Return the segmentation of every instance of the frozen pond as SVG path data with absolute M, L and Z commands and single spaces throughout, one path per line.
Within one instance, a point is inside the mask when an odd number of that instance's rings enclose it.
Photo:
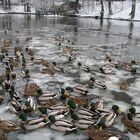
M 89 66 L 101 66 L 104 62 L 103 60 L 106 54 L 111 54 L 114 59 L 120 61 L 125 62 L 129 62 L 135 59 L 140 65 L 140 24 L 136 22 L 116 21 L 90 19 L 86 18 L 64 17 L 39 17 L 27 15 L 0 15 L 0 39 L 10 38 L 14 40 L 19 39 L 21 47 L 25 47 L 27 44 L 25 42 L 25 38 L 31 36 L 33 37 L 32 41 L 28 45 L 34 50 L 36 58 L 45 58 L 51 62 L 55 61 L 58 63 L 65 63 L 68 59 L 62 55 L 62 50 L 58 48 L 58 46 L 55 41 L 55 37 L 60 35 L 66 39 L 73 41 L 76 47 L 74 49 L 74 53 L 77 59 L 74 63 L 75 65 L 79 61 Z M 84 73 L 84 72 L 77 76 L 72 76 L 68 73 L 60 75 L 56 74 L 52 76 L 40 74 L 37 69 L 39 68 L 34 66 L 31 70 L 32 74 L 32 80 L 40 86 L 40 87 L 45 89 L 50 88 L 49 84 L 52 86 L 56 87 L 61 85 L 65 87 L 77 83 L 86 83 L 88 78 L 94 75 L 95 77 L 99 77 L 104 80 L 107 86 L 107 90 L 104 91 L 97 88 L 91 90 L 91 93 L 95 95 L 99 98 L 101 98 L 105 101 L 106 107 L 110 107 L 114 104 L 119 105 L 122 111 L 126 111 L 127 108 L 133 105 L 139 111 L 140 101 L 140 73 L 133 75 L 129 74 L 125 77 L 124 71 L 117 71 L 115 75 L 104 76 L 99 73 L 98 72 L 94 74 Z M 22 133 L 16 134 L 18 140 L 26 140 L 30 139 L 37 140 L 45 140 L 43 139 L 52 140 L 84 140 L 89 139 L 85 135 L 81 133 L 77 134 L 70 134 L 65 136 L 64 134 L 52 131 L 47 128 L 43 128 L 26 134 Z M 5 118 L 8 120 L 15 120 L 16 116 L 7 112 L 8 108 L 7 105 L 4 104 L 0 106 L 0 118 Z M 126 79 L 129 83 L 129 91 L 120 90 L 117 84 L 121 79 Z M 139 138 L 130 133 L 125 133 L 125 135 L 134 140 L 139 140 Z M 123 126 L 118 124 L 113 125 L 120 130 L 124 130 Z M 4 35 L 5 29 L 9 29 L 8 34 Z M 15 136 L 15 134 L 10 134 L 10 138 Z M 65 68 L 67 70 L 70 66 L 68 68 L 67 64 Z M 65 45 L 69 45 L 66 41 Z M 53 85 L 56 81 L 57 85 Z M 54 83 L 51 85 L 50 83 Z M 20 82 L 19 85 L 20 90 Z

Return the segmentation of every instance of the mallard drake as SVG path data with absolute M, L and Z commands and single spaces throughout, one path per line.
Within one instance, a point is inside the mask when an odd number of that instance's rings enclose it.
M 22 100 L 18 92 L 15 92 L 15 87 L 12 85 L 10 88 L 9 92 L 11 100 L 12 99 L 14 99 L 19 102 L 22 102 Z
M 29 70 L 25 69 L 26 70 L 21 70 L 20 75 L 21 73 L 22 78 L 29 79 L 30 77 L 30 75 Z
M 89 87 L 93 87 L 94 86 L 98 88 L 105 89 L 106 89 L 106 86 L 104 82 L 100 80 L 96 80 L 92 77 L 91 76 L 89 83 Z
M 80 119 L 77 114 L 72 114 L 71 117 L 73 119 L 75 126 L 76 126 L 81 129 L 86 129 L 95 123 L 96 122 L 91 119 L 86 118 L 88 119 Z
M 113 112 L 109 112 L 111 113 L 105 113 L 98 119 L 97 123 L 94 124 L 94 126 L 99 126 L 104 128 L 110 126 L 114 123 L 114 119 L 116 118 L 116 114 Z
M 80 85 L 77 85 L 73 87 L 68 87 L 64 88 L 66 89 L 66 92 L 67 90 L 69 94 L 71 92 L 78 93 L 85 95 L 89 94 L 89 92 L 84 86 Z
M 19 130 L 19 126 L 18 128 L 17 125 L 14 123 L 10 121 L 2 120 L 0 120 L 0 129 L 7 133 L 12 131 Z
M 50 108 L 48 109 L 53 110 L 67 110 L 68 108 L 68 106 L 64 104 L 60 103 L 58 103 L 58 104 L 50 106 Z
M 14 99 L 8 103 L 10 111 L 11 111 L 16 114 L 18 114 L 22 109 L 21 108 L 21 104 Z
M 118 68 L 118 62 L 116 61 L 112 61 L 112 59 L 110 59 L 108 60 L 110 65 L 116 68 Z
M 114 72 L 112 68 L 105 67 L 101 67 L 99 70 L 101 73 L 106 74 L 114 74 Z
M 24 112 L 26 112 L 30 113 L 32 111 L 36 110 L 36 106 L 35 102 L 31 96 L 30 95 L 27 99 L 27 100 L 24 105 L 21 106 L 23 107 L 21 107 Z
M 7 140 L 7 137 L 3 130 L 0 130 L 0 140 Z
M 80 69 L 86 72 L 90 72 L 90 68 L 88 66 L 84 65 L 81 64 L 83 63 L 78 62 L 78 64 L 77 64 Z
M 51 115 L 53 116 L 49 116 L 48 118 L 52 124 L 51 123 L 50 128 L 58 131 L 65 132 L 69 132 L 73 131 L 77 129 L 77 127 L 72 124 L 73 123 L 67 120 L 62 119 L 64 120 L 56 120 L 55 116 Z
M 131 64 L 127 63 L 124 63 L 123 65 L 123 69 L 132 73 L 132 74 L 136 74 L 137 70 L 137 69 L 132 67 Z
M 35 119 L 35 118 L 28 120 L 27 119 L 27 114 L 23 113 L 21 113 L 19 117 L 23 122 L 20 124 L 21 128 L 27 130 L 33 130 L 44 127 L 48 122 L 49 124 L 49 121 L 46 121 L 45 118 L 41 118 Z
M 58 96 L 58 94 L 56 93 L 46 92 L 39 97 L 38 98 L 39 103 L 41 101 L 45 101 L 59 97 Z
M 95 114 L 91 111 L 89 109 L 83 108 L 75 111 L 77 115 L 80 119 L 93 119 L 97 116 L 94 116 L 97 114 Z

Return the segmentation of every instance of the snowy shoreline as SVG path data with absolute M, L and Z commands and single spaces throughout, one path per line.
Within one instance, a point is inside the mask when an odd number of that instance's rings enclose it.
M 73 15 L 49 15 L 39 14 L 41 15 L 51 17 L 71 17 L 84 18 L 88 18 L 101 19 L 100 16 L 90 16 L 86 15 L 88 16 Z M 3 13 L 0 13 L 0 15 L 6 15 L 4 14 L 11 15 L 9 14 L 13 15 L 17 15 L 15 14 L 20 15 L 20 14 L 23 15 L 38 15 L 35 13 L 21 12 L 7 12 Z M 125 21 L 129 21 L 140 22 L 140 19 L 130 19 L 118 18 L 104 17 L 103 20 L 116 20 Z

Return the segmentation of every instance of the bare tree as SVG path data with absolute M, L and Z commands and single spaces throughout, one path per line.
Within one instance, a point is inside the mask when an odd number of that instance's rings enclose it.
M 104 16 L 104 7 L 103 0 L 100 0 L 101 8 L 100 14 L 101 20 Z
M 108 7 L 109 15 L 112 15 L 112 0 L 108 0 Z
M 132 20 L 135 16 L 135 12 L 136 4 L 136 0 L 132 0 L 132 6 L 130 14 Z

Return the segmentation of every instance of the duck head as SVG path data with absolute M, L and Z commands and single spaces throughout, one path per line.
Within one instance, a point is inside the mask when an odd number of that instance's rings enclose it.
M 105 74 L 104 69 L 102 67 L 99 69 L 101 73 Z
M 68 104 L 70 108 L 71 109 L 75 110 L 76 108 L 76 104 L 73 100 L 69 100 L 68 103 Z
M 134 68 L 132 68 L 131 72 L 133 75 L 136 74 L 137 70 Z
M 121 112 L 119 108 L 119 106 L 115 105 L 113 105 L 112 108 L 113 112 L 117 114 L 120 114 Z
M 65 100 L 68 96 L 69 98 L 69 94 L 68 91 L 62 88 L 61 89 L 61 99 L 63 100 L 64 99 Z
M 128 111 L 130 111 L 128 112 L 134 115 L 136 114 L 136 109 L 134 107 L 131 107 L 131 109 L 130 107 Z
M 135 59 L 134 61 L 133 59 L 131 62 L 131 65 L 135 65 L 136 63 Z
M 66 89 L 65 87 L 66 91 L 71 92 L 73 92 L 73 88 L 71 87 L 66 87 Z
M 39 109 L 38 110 L 43 114 L 47 114 L 47 108 L 42 106 L 37 108 Z
M 37 95 L 40 96 L 44 93 L 43 92 L 42 89 L 38 89 L 37 91 Z
M 76 64 L 80 67 L 83 65 L 81 64 L 83 63 L 79 62 Z
M 56 120 L 54 115 L 50 115 L 48 118 L 52 124 L 53 123 L 56 121 Z
M 23 121 L 27 121 L 27 114 L 23 112 L 22 111 L 19 115 L 19 119 L 21 119 Z
M 95 82 L 95 78 L 93 76 L 92 78 L 91 76 L 90 81 Z
M 72 112 L 71 117 L 74 121 L 78 121 L 79 119 L 78 115 L 74 113 L 73 114 Z

